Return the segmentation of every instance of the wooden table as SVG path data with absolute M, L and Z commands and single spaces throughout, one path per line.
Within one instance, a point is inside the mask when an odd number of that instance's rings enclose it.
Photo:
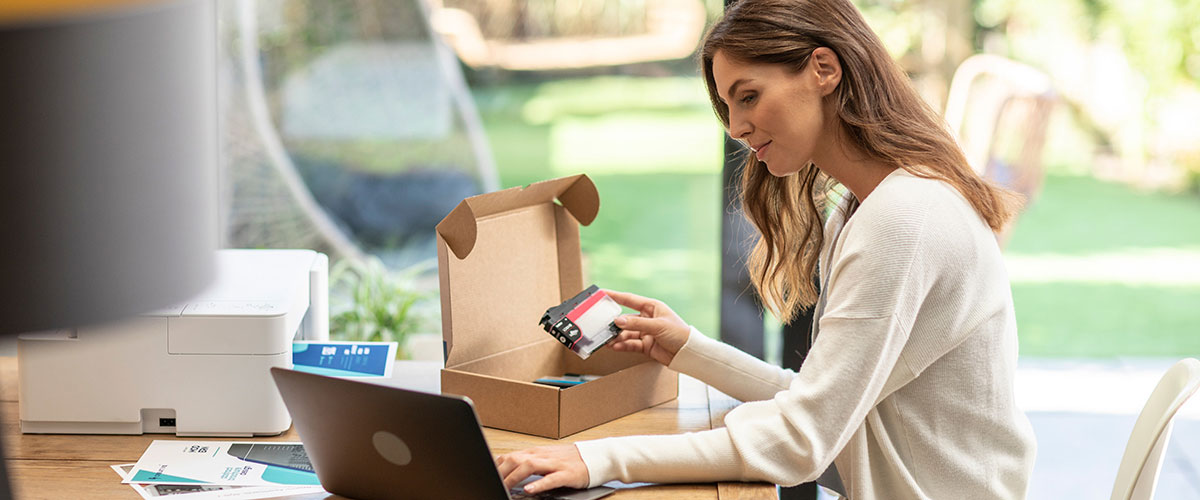
M 0 357 L 0 414 L 8 471 L 13 491 L 18 499 L 63 499 L 68 498 L 141 499 L 128 485 L 122 484 L 110 465 L 136 462 L 148 445 L 155 439 L 175 439 L 171 435 L 153 434 L 134 436 L 91 435 L 41 435 L 20 433 L 19 424 L 16 357 Z M 678 433 L 705 430 L 721 426 L 725 414 L 739 403 L 735 400 L 690 377 L 681 375 L 679 398 L 582 432 L 559 441 L 500 430 L 485 428 L 485 436 L 493 453 L 503 453 L 538 445 L 629 435 Z M 777 498 L 774 485 L 762 483 L 708 483 L 702 484 L 657 485 L 623 489 L 608 497 L 614 500 L 658 499 L 669 500 L 761 500 Z M 436 392 L 440 384 L 435 363 L 397 362 L 394 378 L 386 384 Z M 293 428 L 279 436 L 253 439 L 229 438 L 236 440 L 271 441 L 301 441 Z M 292 500 L 338 499 L 337 495 L 313 494 L 287 497 Z M 220 438 L 181 438 L 187 440 Z

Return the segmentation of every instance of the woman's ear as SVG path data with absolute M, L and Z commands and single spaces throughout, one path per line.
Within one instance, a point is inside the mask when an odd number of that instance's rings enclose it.
M 827 47 L 819 47 L 814 49 L 810 57 L 811 65 L 811 69 L 815 72 L 817 79 L 817 84 L 821 91 L 821 96 L 826 96 L 832 93 L 837 87 L 840 82 L 842 74 L 842 69 L 837 54 Z

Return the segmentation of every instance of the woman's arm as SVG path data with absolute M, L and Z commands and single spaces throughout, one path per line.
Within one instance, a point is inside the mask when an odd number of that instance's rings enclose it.
M 639 315 L 626 315 L 616 318 L 616 324 L 624 330 L 611 344 L 613 350 L 640 352 L 679 372 L 693 376 L 742 401 L 766 399 L 787 388 L 795 373 L 766 363 L 724 343 L 711 340 L 689 325 L 666 305 L 660 301 L 628 293 L 605 290 L 608 295 L 621 305 L 638 311 Z
M 669 367 L 674 370 L 694 377 L 730 396 L 742 401 L 755 401 L 769 399 L 779 392 L 787 390 L 795 376 L 796 372 L 767 363 L 744 352 L 728 344 L 708 338 L 693 327 L 685 345 L 674 358 Z
M 743 404 L 726 415 L 724 429 L 678 435 L 625 437 L 575 443 L 588 470 L 589 485 L 599 485 L 610 480 L 662 482 L 738 480 L 761 480 L 788 486 L 816 479 L 858 430 L 873 407 L 894 388 L 896 383 L 913 377 L 897 362 L 908 334 L 891 316 L 884 318 L 823 318 L 822 332 L 802 369 L 788 389 L 766 400 Z M 900 375 L 891 381 L 894 368 Z

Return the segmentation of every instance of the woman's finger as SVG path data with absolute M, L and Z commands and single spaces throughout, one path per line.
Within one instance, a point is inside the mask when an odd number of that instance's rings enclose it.
M 495 460 L 497 468 L 502 478 L 507 476 L 516 466 L 516 460 L 514 460 L 510 454 L 497 456 Z
M 614 340 L 614 342 L 631 340 L 638 339 L 643 336 L 643 332 L 636 330 L 629 329 L 625 329 L 620 332 Z
M 606 289 L 604 292 L 620 305 L 642 312 L 651 311 L 653 310 L 654 299 L 649 298 L 626 292 L 620 292 Z
M 611 348 L 618 351 L 629 351 L 642 352 L 644 348 L 643 340 L 638 339 L 633 339 L 629 340 L 616 342 L 609 344 Z
M 530 461 L 523 461 L 513 469 L 506 475 L 502 476 L 506 489 L 511 489 L 517 484 L 524 480 L 534 473 L 534 469 Z
M 655 345 L 655 336 L 646 336 L 641 339 L 641 351 L 648 356 L 652 354 L 653 349 Z
M 639 332 L 644 335 L 652 335 L 661 332 L 664 327 L 663 320 L 657 318 L 653 318 L 631 315 L 618 316 L 614 321 L 616 325 L 624 330 L 633 330 Z
M 571 474 L 565 471 L 559 471 L 547 475 L 541 479 L 527 484 L 524 488 L 527 493 L 535 494 L 565 486 L 577 487 L 577 483 L 573 484 Z

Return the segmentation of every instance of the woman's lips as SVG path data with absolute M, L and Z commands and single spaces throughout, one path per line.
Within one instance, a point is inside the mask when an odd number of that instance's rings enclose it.
M 771 141 L 770 141 L 756 149 L 756 158 L 760 161 L 764 161 L 765 155 L 767 150 L 771 144 Z

